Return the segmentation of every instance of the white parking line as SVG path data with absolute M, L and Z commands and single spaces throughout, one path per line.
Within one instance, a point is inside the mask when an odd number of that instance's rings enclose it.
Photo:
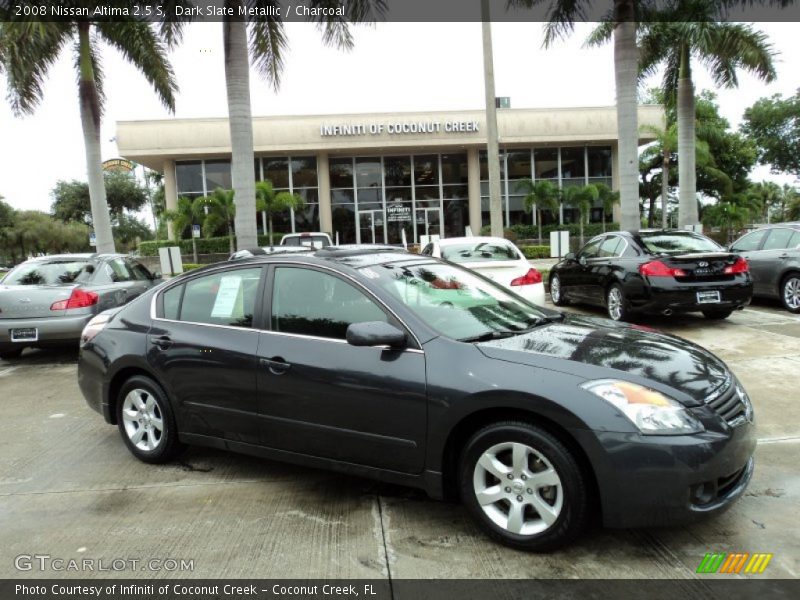
M 16 370 L 18 368 L 15 366 L 11 366 L 13 367 L 9 367 L 4 370 L 0 371 L 0 378 L 6 376 Z
M 800 443 L 800 436 L 783 436 L 785 437 L 767 438 L 763 438 L 757 440 L 759 444 L 766 444 L 789 443 Z

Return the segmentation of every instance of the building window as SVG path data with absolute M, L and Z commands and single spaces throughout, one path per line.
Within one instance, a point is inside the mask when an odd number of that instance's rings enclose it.
M 284 191 L 300 196 L 304 201 L 305 205 L 296 210 L 286 211 L 273 215 L 273 231 L 277 233 L 316 231 L 320 230 L 318 180 L 316 156 L 298 157 L 282 157 L 262 157 L 255 160 L 261 162 L 260 168 L 256 170 L 257 179 L 260 179 L 260 174 L 263 170 L 263 179 L 271 182 L 275 191 L 280 192 Z
M 188 161 L 186 162 L 178 162 L 175 167 L 176 173 L 176 179 L 178 195 L 195 194 L 205 195 L 202 161 Z

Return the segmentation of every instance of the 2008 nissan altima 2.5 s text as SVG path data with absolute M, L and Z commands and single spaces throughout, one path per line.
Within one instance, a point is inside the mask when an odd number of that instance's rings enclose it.
M 704 349 L 678 338 L 607 320 L 563 314 L 534 305 L 485 278 L 453 264 L 400 251 L 333 247 L 308 254 L 264 256 L 214 265 L 171 280 L 124 307 L 95 317 L 83 332 L 78 381 L 89 405 L 118 427 L 125 444 L 138 459 L 155 464 L 170 460 L 185 443 L 221 448 L 307 466 L 321 467 L 424 489 L 434 498 L 459 497 L 490 537 L 515 548 L 544 551 L 574 540 L 596 511 L 608 527 L 682 524 L 722 511 L 742 495 L 752 475 L 755 443 L 752 407 L 746 392 L 724 363 Z

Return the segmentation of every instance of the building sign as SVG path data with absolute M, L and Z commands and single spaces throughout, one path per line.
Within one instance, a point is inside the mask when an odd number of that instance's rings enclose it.
M 475 133 L 479 131 L 479 122 L 474 120 L 458 121 L 454 120 L 438 121 L 429 121 L 394 122 L 384 123 L 369 123 L 321 124 L 319 129 L 321 137 L 380 135 L 384 134 L 393 135 L 421 134 L 458 133 Z
M 387 204 L 387 222 L 411 222 L 411 205 L 397 203 L 395 204 Z
M 103 171 L 123 173 L 128 173 L 134 170 L 135 166 L 134 162 L 119 158 L 106 160 L 102 164 Z

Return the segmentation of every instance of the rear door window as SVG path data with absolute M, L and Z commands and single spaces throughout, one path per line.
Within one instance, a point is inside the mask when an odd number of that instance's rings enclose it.
M 767 230 L 758 230 L 746 235 L 733 244 L 731 248 L 732 251 L 740 252 L 745 251 L 752 251 L 757 250 Z
M 762 249 L 765 250 L 777 250 L 790 248 L 790 242 L 795 232 L 793 230 L 786 228 L 777 228 L 770 230 Z
M 621 243 L 621 239 L 615 236 L 607 237 L 602 243 L 599 249 L 598 257 L 603 257 L 610 258 L 619 256 L 619 254 Z

